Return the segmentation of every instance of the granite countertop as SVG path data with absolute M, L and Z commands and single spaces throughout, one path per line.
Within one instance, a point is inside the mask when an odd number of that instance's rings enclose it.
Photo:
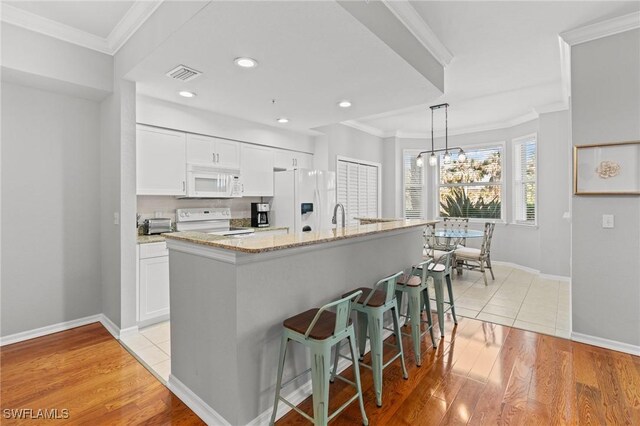
M 357 217 L 353 219 L 360 221 L 360 224 L 367 224 L 376 223 L 391 222 L 395 221 L 404 220 L 405 219 L 399 218 L 378 218 L 370 217 L 372 218 L 362 217 Z
M 162 242 L 166 241 L 165 236 L 170 233 L 163 233 L 165 234 L 145 235 L 137 235 L 137 244 L 142 244 Z M 288 227 L 266 227 L 264 228 L 251 228 L 257 233 L 269 231 L 284 230 L 288 230 Z M 209 237 L 215 237 L 215 239 L 227 239 L 223 236 L 216 236 L 212 235 Z M 209 235 L 202 233 L 194 233 L 200 235 Z M 182 232 L 182 234 L 186 234 L 186 232 Z
M 236 238 L 219 237 L 197 232 L 178 232 L 165 235 L 167 239 L 175 240 L 246 253 L 259 253 L 329 242 L 407 228 L 418 227 L 423 227 L 436 222 L 418 219 L 400 220 L 361 225 L 349 226 L 344 229 L 341 228 L 323 231 L 299 233 L 290 233 L 286 235 L 261 236 L 257 235 L 252 237 Z

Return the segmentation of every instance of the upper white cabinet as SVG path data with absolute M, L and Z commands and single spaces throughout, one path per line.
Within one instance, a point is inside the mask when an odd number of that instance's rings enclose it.
M 278 169 L 283 169 L 290 170 L 295 169 L 302 168 L 313 169 L 313 157 L 311 154 L 307 154 L 299 152 L 283 150 L 276 150 L 275 155 L 275 162 L 274 167 Z
M 186 195 L 186 170 L 185 151 L 186 137 L 185 133 L 138 125 L 136 134 L 137 190 L 137 195 Z
M 248 144 L 241 144 L 241 178 L 243 189 L 242 196 L 274 196 L 274 179 L 273 175 L 274 161 L 274 154 L 272 148 Z
M 187 142 L 186 157 L 187 163 L 204 164 L 222 168 L 227 168 L 238 169 L 240 166 L 240 143 L 223 139 L 199 135 L 187 134 Z

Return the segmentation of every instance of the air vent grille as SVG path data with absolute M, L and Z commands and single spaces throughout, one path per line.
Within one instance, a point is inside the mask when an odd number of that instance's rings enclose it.
M 183 65 L 180 65 L 169 71 L 169 72 L 165 75 L 173 79 L 179 80 L 185 82 L 190 81 L 196 78 L 203 73 L 194 69 Z

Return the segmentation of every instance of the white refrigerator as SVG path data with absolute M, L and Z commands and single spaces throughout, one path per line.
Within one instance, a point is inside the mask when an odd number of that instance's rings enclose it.
M 334 172 L 304 169 L 276 172 L 274 184 L 274 197 L 272 202 L 271 213 L 274 226 L 285 226 L 289 228 L 289 232 L 318 231 L 333 228 L 331 221 L 336 200 L 336 180 Z

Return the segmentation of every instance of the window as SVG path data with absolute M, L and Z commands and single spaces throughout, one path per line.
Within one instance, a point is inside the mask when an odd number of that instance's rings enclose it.
M 379 184 L 380 164 L 360 162 L 357 160 L 338 158 L 337 165 L 337 202 L 343 204 L 345 208 L 346 218 L 347 225 L 358 224 L 356 217 L 379 217 Z
M 537 139 L 536 134 L 514 139 L 514 222 L 519 223 L 536 224 L 537 184 Z
M 502 219 L 503 181 L 502 171 L 503 145 L 497 145 L 479 148 L 471 148 L 466 151 L 467 158 L 465 162 L 458 162 L 454 154 L 449 164 L 444 164 L 443 154 L 440 155 L 439 162 L 438 187 L 439 191 L 439 217 L 457 217 L 487 219 Z
M 404 217 L 408 219 L 424 218 L 424 167 L 417 167 L 416 160 L 419 151 L 404 150 L 403 153 L 403 173 L 404 195 Z

